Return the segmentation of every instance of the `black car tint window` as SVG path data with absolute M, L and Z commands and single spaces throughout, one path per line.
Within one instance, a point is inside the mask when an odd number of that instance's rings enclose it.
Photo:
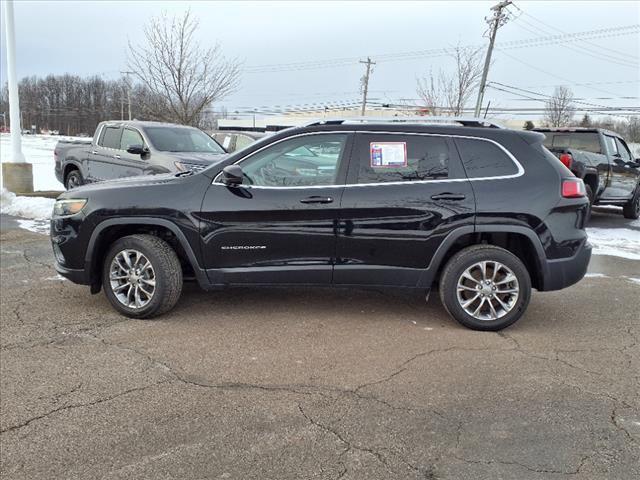
M 106 127 L 102 140 L 101 146 L 108 148 L 116 149 L 120 149 L 120 141 L 122 130 L 120 127 Z
M 240 163 L 245 177 L 244 183 L 251 185 L 282 187 L 301 186 L 334 185 L 338 170 L 338 166 L 347 138 L 347 134 L 321 134 L 296 137 L 280 142 L 268 147 L 245 160 Z
M 456 143 L 460 152 L 464 167 L 468 177 L 473 178 L 493 177 L 517 174 L 518 170 L 517 166 L 503 150 L 496 145 L 488 141 L 462 138 L 457 138 Z
M 365 134 L 361 136 L 358 142 L 359 169 L 357 182 L 361 184 L 443 179 L 448 178 L 450 157 L 449 145 L 446 138 L 416 135 Z

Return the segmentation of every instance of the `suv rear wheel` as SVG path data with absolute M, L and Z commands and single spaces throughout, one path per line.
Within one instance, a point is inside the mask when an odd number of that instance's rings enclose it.
M 531 296 L 531 283 L 529 274 L 525 266 L 519 258 L 507 250 L 495 246 L 485 245 L 476 245 L 464 249 L 453 256 L 444 268 L 440 281 L 440 296 L 445 309 L 461 324 L 471 329 L 495 331 L 502 329 L 516 322 L 525 312 Z
M 153 235 L 138 234 L 120 238 L 113 245 L 107 254 L 103 268 L 103 284 L 107 298 L 116 310 L 126 316 L 134 318 L 150 318 L 166 312 L 174 307 L 180 296 L 183 282 L 181 264 L 175 252 L 167 242 Z

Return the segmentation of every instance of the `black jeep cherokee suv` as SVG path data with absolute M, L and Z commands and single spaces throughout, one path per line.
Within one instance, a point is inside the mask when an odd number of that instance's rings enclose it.
M 90 285 L 94 294 L 102 287 L 113 306 L 124 315 L 146 319 L 168 311 L 178 302 L 184 278 L 194 277 L 203 289 L 242 285 L 310 285 L 348 287 L 404 288 L 426 293 L 437 283 L 444 308 L 461 324 L 478 330 L 498 330 L 515 322 L 526 311 L 532 288 L 542 291 L 557 290 L 578 282 L 586 271 L 591 251 L 584 228 L 588 205 L 583 182 L 542 146 L 543 134 L 495 128 L 476 121 L 456 119 L 456 125 L 421 124 L 415 121 L 380 123 L 329 121 L 286 130 L 261 140 L 201 172 L 127 179 L 82 187 L 62 194 L 55 205 L 51 233 L 57 271 L 76 283 Z

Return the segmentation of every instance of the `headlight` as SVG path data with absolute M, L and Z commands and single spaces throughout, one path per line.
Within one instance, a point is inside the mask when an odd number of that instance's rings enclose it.
M 78 213 L 83 209 L 87 202 L 87 199 L 65 199 L 63 200 L 57 200 L 54 205 L 53 214 L 54 217 L 64 217 L 74 215 Z

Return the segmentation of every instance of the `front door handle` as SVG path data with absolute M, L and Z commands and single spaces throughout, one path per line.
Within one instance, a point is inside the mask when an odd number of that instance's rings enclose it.
M 432 195 L 431 198 L 433 200 L 463 200 L 467 197 L 463 194 L 446 193 L 442 193 L 440 194 Z
M 118 154 L 116 154 L 112 157 L 116 159 L 121 159 L 121 156 Z
M 95 155 L 96 154 L 98 153 L 97 150 L 93 150 L 91 151 L 90 152 L 90 153 Z
M 334 202 L 332 197 L 315 196 L 311 196 L 304 199 L 300 200 L 301 203 L 310 204 L 326 204 Z

